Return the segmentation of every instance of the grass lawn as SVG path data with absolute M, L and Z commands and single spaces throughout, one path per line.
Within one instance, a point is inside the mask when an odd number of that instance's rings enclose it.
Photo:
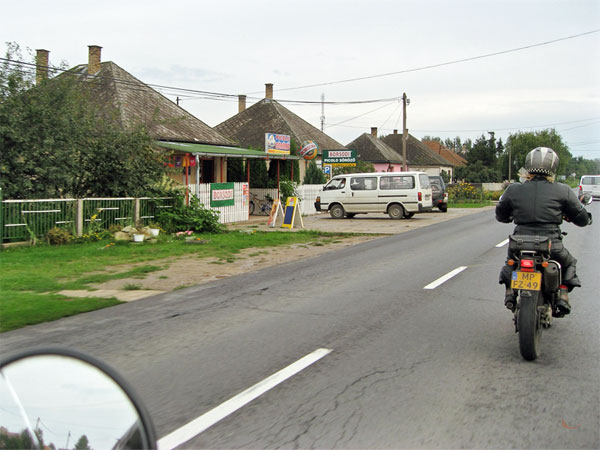
M 478 208 L 495 205 L 495 203 L 490 201 L 486 202 L 474 203 L 448 203 L 448 207 L 451 208 Z
M 299 243 L 324 243 L 340 239 L 343 235 L 310 231 L 286 232 L 258 232 L 251 234 L 232 231 L 227 233 L 211 235 L 195 235 L 206 242 L 201 245 L 191 245 L 182 240 L 176 240 L 168 236 L 160 236 L 157 243 L 136 244 L 131 242 L 113 243 L 109 240 L 59 246 L 40 245 L 32 247 L 11 247 L 0 251 L 0 333 L 28 325 L 49 321 L 122 303 L 115 299 L 89 298 L 71 298 L 56 294 L 62 290 L 90 289 L 89 284 L 124 278 L 144 278 L 147 273 L 163 269 L 167 263 L 164 259 L 188 254 L 199 258 L 216 257 L 225 263 L 235 260 L 237 253 L 246 248 L 262 248 Z M 123 267 L 136 262 L 137 266 L 123 272 Z

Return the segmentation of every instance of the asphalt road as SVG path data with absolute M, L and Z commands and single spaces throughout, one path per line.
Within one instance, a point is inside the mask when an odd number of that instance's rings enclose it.
M 496 247 L 511 231 L 513 226 L 496 223 L 491 210 L 393 236 L 387 237 L 304 260 L 78 316 L 1 334 L 1 354 L 40 345 L 61 345 L 90 353 L 115 367 L 135 387 L 152 415 L 160 439 L 319 348 L 332 351 L 182 445 L 188 448 L 600 448 L 600 262 L 599 223 L 584 230 L 565 223 L 565 244 L 579 260 L 578 271 L 585 285 L 571 295 L 574 312 L 543 333 L 543 354 L 535 363 L 521 360 L 511 315 L 503 307 L 503 289 L 496 281 L 507 247 Z M 423 288 L 458 267 L 467 268 L 435 289 Z M 600 220 L 600 203 L 596 202 L 587 208 Z

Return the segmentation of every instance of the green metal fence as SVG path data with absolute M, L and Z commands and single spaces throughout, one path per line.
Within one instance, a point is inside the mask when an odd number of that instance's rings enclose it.
M 49 199 L 47 200 L 6 200 L 2 201 L 0 225 L 2 229 L 0 231 L 1 242 L 7 242 L 29 240 L 32 236 L 41 237 L 50 229 L 56 226 L 67 229 L 74 233 L 76 225 L 76 215 L 75 211 L 77 202 L 75 199 Z
M 52 228 L 57 226 L 65 229 L 76 235 L 88 233 L 93 229 L 107 229 L 112 225 L 118 225 L 125 226 L 140 223 L 147 225 L 154 221 L 160 210 L 173 207 L 175 199 L 171 198 L 101 198 L 67 199 L 23 200 L 2 200 L 0 208 L 0 243 L 24 241 L 34 237 L 41 238 Z

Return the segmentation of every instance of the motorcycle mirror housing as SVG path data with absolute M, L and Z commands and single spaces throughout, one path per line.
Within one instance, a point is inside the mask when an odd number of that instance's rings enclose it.
M 588 205 L 592 203 L 593 199 L 591 194 L 587 193 L 586 193 L 579 196 L 579 199 L 581 203 L 587 206 Z
M 72 448 L 79 445 L 88 448 L 127 449 L 156 449 L 156 439 L 153 424 L 145 408 L 129 385 L 108 365 L 87 355 L 70 350 L 53 348 L 33 350 L 17 354 L 0 362 L 0 420 L 0 440 L 12 439 L 9 448 L 47 448 L 53 444 L 55 448 Z

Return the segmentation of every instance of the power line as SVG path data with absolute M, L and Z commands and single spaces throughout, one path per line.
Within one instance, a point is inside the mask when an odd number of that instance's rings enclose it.
M 140 82 L 141 85 L 137 82 L 112 77 L 115 83 L 131 87 L 133 89 L 142 91 L 141 86 L 154 88 L 158 91 L 166 90 L 171 91 L 164 95 L 176 95 L 189 100 L 208 100 L 229 101 L 233 102 L 238 100 L 238 94 L 231 94 L 207 91 Z M 11 69 L 26 74 L 33 75 L 37 66 L 33 63 L 8 59 L 0 57 L 0 61 L 4 61 L 15 66 Z M 337 101 L 329 101 L 323 102 L 327 105 L 345 105 L 381 103 L 397 100 L 400 97 L 392 97 L 388 98 L 363 100 Z M 283 103 L 301 105 L 320 105 L 322 101 L 277 99 L 278 103 Z M 86 73 L 80 73 L 71 69 L 61 69 L 49 67 L 42 67 L 55 72 L 70 72 L 87 78 L 94 79 L 95 75 L 90 75 Z M 254 97 L 247 97 L 248 100 L 262 100 L 262 98 Z M 196 95 L 181 96 L 181 93 L 196 94 Z
M 287 88 L 280 88 L 278 91 L 294 90 L 331 85 L 351 82 L 402 74 L 430 69 L 491 57 L 500 55 L 524 50 L 580 37 L 600 32 L 600 29 L 597 29 L 575 35 L 564 37 L 543 42 L 520 47 L 461 59 L 414 68 L 380 74 L 353 78 L 323 83 L 319 83 Z M 258 92 L 252 92 L 247 95 L 255 94 Z

